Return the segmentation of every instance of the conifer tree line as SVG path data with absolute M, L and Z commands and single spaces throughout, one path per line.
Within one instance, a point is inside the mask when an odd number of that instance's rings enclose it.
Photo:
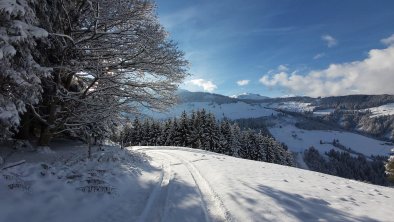
M 272 137 L 261 132 L 256 132 L 252 130 L 241 130 L 237 124 L 233 123 L 226 119 L 217 121 L 214 115 L 203 109 L 198 111 L 194 111 L 188 114 L 184 111 L 179 118 L 176 118 L 159 121 L 147 118 L 143 119 L 135 118 L 132 122 L 126 126 L 115 140 L 121 143 L 125 146 L 141 145 L 142 146 L 181 146 L 205 150 L 246 159 L 261 161 L 292 166 L 294 162 L 292 155 L 286 148 Z
M 168 34 L 157 19 L 154 1 L 150 0 L 52 0 L 48 1 L 30 0 L 1 0 L 0 11 L 0 140 L 6 140 L 12 137 L 20 139 L 38 139 L 38 145 L 46 146 L 54 136 L 67 134 L 73 136 L 87 135 L 97 137 L 110 136 L 112 127 L 118 123 L 121 113 L 137 113 L 141 106 L 156 110 L 161 110 L 175 103 L 175 92 L 187 74 L 187 62 L 175 43 L 168 39 Z
M 353 179 L 379 185 L 389 185 L 390 183 L 385 172 L 385 162 L 387 159 L 387 157 L 381 156 L 372 156 L 369 161 L 365 156 L 361 155 L 356 156 L 351 154 L 347 152 L 342 152 L 333 150 L 333 149 L 325 153 L 325 155 L 320 154 L 318 150 L 313 147 L 311 147 L 304 151 L 304 160 L 310 170 L 346 178 Z

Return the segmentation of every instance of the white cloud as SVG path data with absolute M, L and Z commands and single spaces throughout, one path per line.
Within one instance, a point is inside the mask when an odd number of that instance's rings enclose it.
M 328 35 L 325 35 L 321 36 L 321 39 L 327 43 L 327 47 L 331 48 L 332 47 L 336 45 L 337 45 L 337 40 L 333 37 L 332 36 L 327 34 Z
M 279 69 L 277 70 L 281 72 L 284 71 L 288 71 L 289 70 L 287 66 L 282 64 L 283 65 L 279 65 L 277 69 Z
M 191 7 L 176 11 L 172 13 L 161 15 L 159 18 L 160 22 L 168 29 L 184 24 L 194 19 L 198 16 L 199 11 L 194 7 Z
M 240 86 L 244 86 L 249 84 L 250 80 L 240 80 L 236 82 L 238 83 L 237 84 Z
M 389 37 L 381 40 L 382 43 L 386 45 L 393 45 L 394 43 L 394 34 Z
M 260 81 L 263 85 L 271 87 L 279 86 L 289 90 L 290 93 L 294 93 L 299 95 L 318 96 L 333 96 L 353 94 L 394 94 L 394 88 L 392 83 L 394 83 L 394 42 L 389 42 L 390 45 L 384 49 L 374 49 L 370 50 L 367 58 L 363 60 L 339 64 L 331 64 L 328 68 L 321 70 L 314 70 L 305 74 L 293 73 L 289 73 L 284 71 L 273 74 L 268 74 L 261 77 Z
M 187 85 L 191 86 L 190 85 L 199 87 L 203 89 L 203 90 L 209 92 L 213 92 L 216 88 L 217 90 L 217 86 L 211 81 L 206 80 L 202 79 L 194 79 L 186 82 L 186 86 Z
M 315 60 L 319 59 L 325 56 L 325 53 L 320 53 L 316 54 L 313 58 Z

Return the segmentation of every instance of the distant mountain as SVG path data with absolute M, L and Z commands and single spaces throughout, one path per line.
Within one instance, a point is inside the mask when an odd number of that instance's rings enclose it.
M 179 103 L 201 102 L 213 102 L 218 104 L 231 103 L 236 103 L 238 100 L 234 98 L 230 98 L 230 97 L 218 94 L 202 92 L 192 92 L 185 90 L 179 90 L 177 94 Z
M 270 97 L 263 96 L 259 94 L 247 93 L 242 93 L 242 94 L 230 96 L 232 98 L 247 100 L 263 100 L 270 99 Z
M 143 113 L 148 116 L 159 119 L 171 118 L 180 116 L 183 111 L 189 112 L 204 109 L 214 114 L 218 119 L 225 118 L 233 119 L 248 118 L 254 118 L 266 116 L 276 115 L 277 111 L 265 107 L 266 103 L 261 103 L 262 100 L 256 100 L 233 98 L 218 94 L 202 92 L 192 92 L 185 90 L 178 90 L 178 104 L 173 107 L 166 112 L 153 112 L 149 110 L 145 110 Z

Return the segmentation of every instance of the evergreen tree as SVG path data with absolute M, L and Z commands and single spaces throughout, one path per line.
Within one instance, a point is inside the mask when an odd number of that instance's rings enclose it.
M 212 113 L 208 113 L 207 117 L 207 121 L 205 127 L 206 131 L 205 138 L 207 150 L 215 152 L 218 152 L 217 147 L 218 149 L 219 141 L 219 129 L 215 118 L 213 114 Z
M 186 111 L 183 111 L 181 115 L 177 132 L 179 134 L 178 143 L 181 146 L 185 146 L 183 147 L 189 146 L 190 136 L 190 128 L 189 124 L 190 122 L 186 113 Z
M 234 143 L 234 136 L 230 124 L 226 119 L 222 121 L 220 125 L 220 131 L 219 136 L 220 134 L 219 143 L 219 147 L 218 152 L 221 153 L 228 155 L 233 156 L 234 152 L 234 147 L 233 149 Z
M 240 155 L 242 147 L 243 141 L 242 133 L 240 128 L 237 124 L 233 124 L 231 127 L 233 134 L 232 147 L 231 147 L 233 155 L 236 157 L 241 157 Z
M 138 117 L 136 117 L 133 122 L 132 126 L 133 128 L 131 135 L 132 138 L 129 140 L 135 145 L 141 145 L 142 139 L 142 127 L 140 121 Z
M 394 183 L 394 149 L 392 149 L 391 152 L 392 152 L 390 158 L 389 157 L 388 161 L 385 166 L 387 175 L 388 175 L 388 179 L 393 183 Z

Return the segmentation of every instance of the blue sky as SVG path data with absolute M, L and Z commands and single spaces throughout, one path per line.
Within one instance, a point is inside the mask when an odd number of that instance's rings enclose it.
M 249 92 L 270 96 L 299 95 L 322 96 L 366 93 L 371 94 L 394 93 L 394 87 L 379 87 L 394 79 L 394 52 L 394 0 L 331 0 L 327 1 L 309 0 L 193 0 L 157 0 L 157 13 L 160 21 L 169 32 L 171 39 L 175 40 L 186 54 L 186 58 L 190 61 L 190 76 L 182 87 L 194 91 L 207 91 L 227 95 L 231 95 Z M 372 81 L 372 86 L 362 83 L 377 75 L 383 75 L 379 78 L 386 81 Z

